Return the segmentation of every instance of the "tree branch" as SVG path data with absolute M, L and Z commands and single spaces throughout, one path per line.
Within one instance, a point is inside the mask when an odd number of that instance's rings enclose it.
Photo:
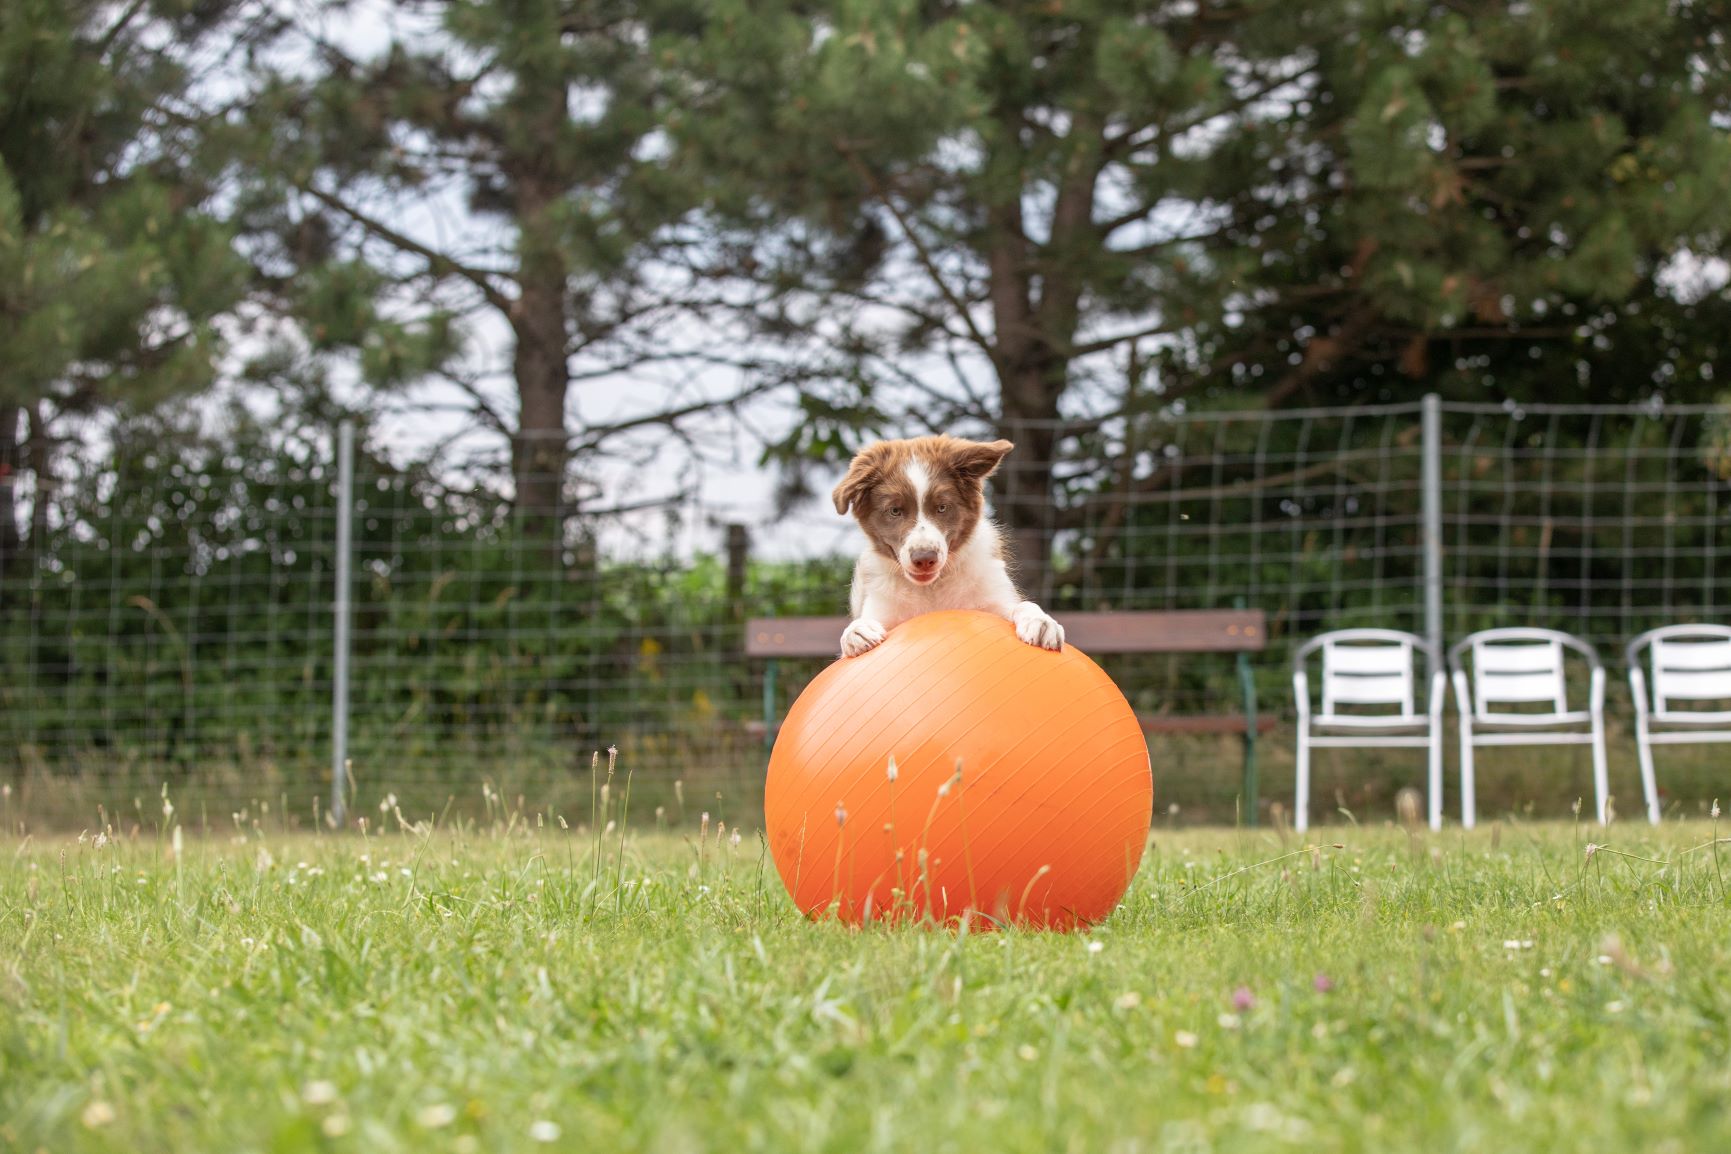
M 125 30 L 146 6 L 148 0 L 133 0 L 106 31 L 96 45 L 98 58 L 103 60 Z
M 491 277 L 506 275 L 470 268 L 375 219 L 339 199 L 308 184 L 299 186 L 301 191 L 332 210 L 348 218 L 379 239 L 402 251 L 423 258 L 434 275 L 454 275 L 473 284 L 493 307 L 503 313 L 509 314 L 514 302 L 491 282 Z
M 914 249 L 920 263 L 940 293 L 959 316 L 967 329 L 971 340 L 989 357 L 995 357 L 995 345 L 979 329 L 966 305 L 944 278 L 932 254 L 910 222 L 878 179 L 847 145 L 837 140 L 833 145 L 891 214 Z
M 512 431 L 510 425 L 473 383 L 449 373 L 439 373 L 438 376 L 448 384 L 462 392 L 472 403 L 474 412 L 478 414 L 486 424 L 502 435 L 509 437 Z
M 1165 334 L 1175 331 L 1170 325 L 1160 322 L 1143 328 L 1092 340 L 1072 347 L 1068 353 L 1074 360 L 1108 350 L 1123 343 Z
M 1227 104 L 1196 115 L 1175 125 L 1146 124 L 1108 138 L 1104 141 L 1105 153 L 1109 158 L 1136 151 L 1161 136 L 1170 139 L 1202 126 L 1220 117 L 1238 113 L 1288 84 L 1293 83 L 1316 71 L 1316 65 L 1312 64 L 1288 75 L 1274 78 L 1258 88 L 1239 93 Z
M 582 441 L 572 444 L 571 451 L 577 453 L 596 449 L 607 439 L 632 430 L 657 425 L 673 428 L 679 420 L 702 412 L 731 409 L 748 400 L 780 386 L 780 381 L 770 378 L 761 380 L 725 398 L 700 401 L 675 408 L 641 415 L 605 425 L 592 425 L 585 432 Z

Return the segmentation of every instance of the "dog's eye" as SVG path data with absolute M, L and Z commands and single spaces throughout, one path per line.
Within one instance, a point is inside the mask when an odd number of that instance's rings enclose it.
M 949 507 L 947 503 L 940 503 L 937 507 L 937 512 L 940 514 L 946 513 Z
M 895 518 L 899 518 L 903 516 L 903 510 L 899 507 L 891 507 L 888 511 L 890 517 Z

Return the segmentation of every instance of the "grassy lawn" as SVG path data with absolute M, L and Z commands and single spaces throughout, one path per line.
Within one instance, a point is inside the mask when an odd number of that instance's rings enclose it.
M 1731 915 L 1708 823 L 1637 826 L 1506 825 L 1469 834 L 1333 827 L 1318 849 L 1268 832 L 1160 832 L 1122 909 L 1090 936 L 843 928 L 796 919 L 756 841 L 655 835 L 605 845 L 531 822 L 358 837 L 274 836 L 255 827 L 232 839 L 145 840 L 0 842 L 0 1151 L 764 1150 L 1702 1150 L 1731 1148 Z

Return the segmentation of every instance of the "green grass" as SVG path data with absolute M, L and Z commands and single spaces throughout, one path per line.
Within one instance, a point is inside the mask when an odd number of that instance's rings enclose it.
M 914 927 L 855 930 L 795 918 L 757 843 L 648 834 L 620 845 L 530 821 L 359 837 L 274 836 L 255 827 L 230 839 L 145 840 L 0 842 L 0 1151 L 765 1150 L 1701 1150 L 1730 1148 L 1731 920 L 1710 824 L 1505 826 L 1464 835 L 1334 827 L 1319 849 L 1267 832 L 1159 832 L 1122 909 L 1092 935 L 951 932 Z

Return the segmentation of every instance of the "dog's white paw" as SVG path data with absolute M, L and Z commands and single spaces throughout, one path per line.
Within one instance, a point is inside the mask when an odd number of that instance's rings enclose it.
M 1015 625 L 1017 638 L 1025 643 L 1051 650 L 1061 650 L 1064 642 L 1064 628 L 1032 601 L 1024 601 L 1019 604 L 1011 615 L 1011 621 Z
M 874 620 L 862 617 L 853 621 L 844 632 L 841 639 L 841 649 L 844 657 L 856 657 L 879 645 L 886 637 L 886 630 L 881 624 Z

